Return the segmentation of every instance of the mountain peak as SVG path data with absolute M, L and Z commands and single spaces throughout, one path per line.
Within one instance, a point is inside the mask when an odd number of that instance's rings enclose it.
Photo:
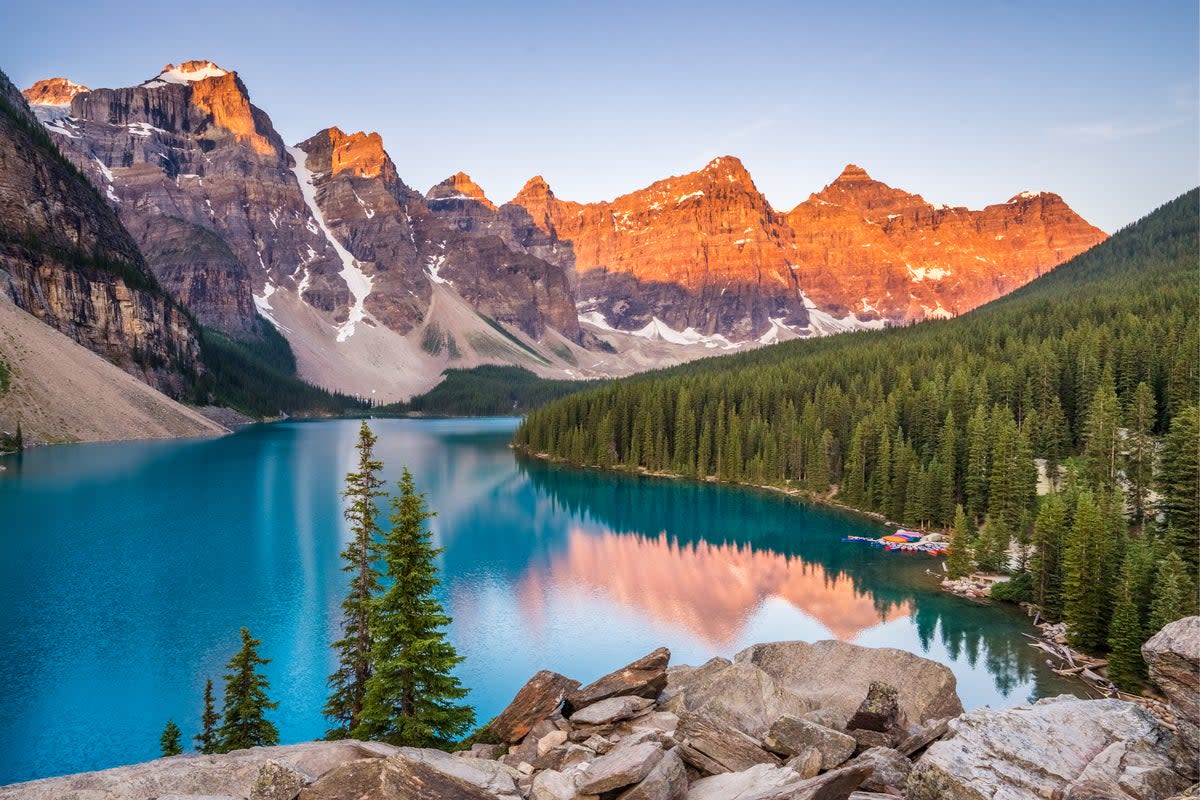
M 222 77 L 231 73 L 208 60 L 188 60 L 177 65 L 169 63 L 165 65 L 157 76 L 140 85 L 145 88 L 156 88 L 170 83 L 177 84 L 187 84 L 211 78 Z
M 864 169 L 851 163 L 846 165 L 842 172 L 835 181 L 835 183 L 846 183 L 869 182 L 873 180 Z
M 464 172 L 460 171 L 432 187 L 426 195 L 427 199 L 434 200 L 467 199 L 479 202 L 491 210 L 496 210 L 496 206 L 487 198 L 483 189 Z
M 699 173 L 715 180 L 724 179 L 731 183 L 740 183 L 746 185 L 753 185 L 749 172 L 739 158 L 729 155 L 713 158 Z
M 47 79 L 39 80 L 21 93 L 30 105 L 61 106 L 68 106 L 76 95 L 89 92 L 90 88 L 61 77 L 54 77 Z
M 342 172 L 349 171 L 361 178 L 374 178 L 380 175 L 388 158 L 383 146 L 381 134 L 374 132 L 365 132 L 361 131 L 349 134 L 334 126 L 325 131 L 331 145 L 331 174 L 336 175 Z

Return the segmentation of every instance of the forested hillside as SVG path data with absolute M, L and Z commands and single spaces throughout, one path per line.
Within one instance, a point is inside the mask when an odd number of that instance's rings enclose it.
M 660 471 L 732 482 L 798 486 L 910 525 L 951 528 L 961 505 L 957 553 L 985 568 L 1014 570 L 1032 599 L 1071 622 L 1076 645 L 1095 651 L 1106 649 L 1123 596 L 1136 598 L 1136 637 L 1151 620 L 1152 584 L 1179 599 L 1178 616 L 1195 607 L 1194 582 L 1198 559 L 1197 402 L 1200 355 L 1197 284 L 1199 193 L 1194 189 L 1021 290 L 961 318 L 898 329 L 795 342 L 645 375 L 565 398 L 530 414 L 514 438 L 518 449 L 582 465 Z M 1057 491 L 1039 501 L 1035 459 L 1043 459 Z

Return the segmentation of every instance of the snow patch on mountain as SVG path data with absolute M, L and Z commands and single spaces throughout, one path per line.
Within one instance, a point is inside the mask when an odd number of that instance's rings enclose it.
M 330 232 L 322 211 L 316 201 L 314 177 L 306 165 L 307 154 L 298 147 L 288 147 L 288 151 L 294 162 L 292 169 L 298 181 L 304 201 L 310 212 L 311 219 L 337 254 L 344 268 L 339 274 L 345 282 L 353 298 L 347 321 L 338 327 L 337 342 L 343 342 L 355 334 L 356 324 L 366 319 L 365 300 L 372 290 L 372 278 L 366 275 L 352 255 Z

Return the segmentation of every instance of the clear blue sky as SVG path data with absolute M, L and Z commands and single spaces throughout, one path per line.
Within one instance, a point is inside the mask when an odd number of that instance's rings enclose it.
M 151 77 L 166 63 L 205 57 L 238 72 L 289 145 L 327 126 L 379 131 L 404 180 L 421 191 L 458 170 L 468 171 L 496 202 L 506 201 L 534 174 L 543 174 L 560 197 L 583 201 L 611 198 L 664 177 L 697 169 L 718 154 L 740 156 L 773 206 L 786 211 L 833 179 L 847 162 L 857 163 L 877 178 L 936 202 L 977 208 L 1027 189 L 1056 191 L 1091 222 L 1111 232 L 1200 182 L 1198 2 L 796 2 L 436 2 L 240 2 L 142 3 L 0 0 L 1 66 L 22 89 L 38 78 L 61 75 L 94 87 L 131 85 Z

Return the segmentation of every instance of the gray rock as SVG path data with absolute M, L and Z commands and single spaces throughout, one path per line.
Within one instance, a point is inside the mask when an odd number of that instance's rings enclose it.
M 305 786 L 310 782 L 310 778 L 290 764 L 278 761 L 269 761 L 261 767 L 251 787 L 250 800 L 294 800 Z
M 802 779 L 788 768 L 760 765 L 744 772 L 719 775 L 701 779 L 693 783 L 689 791 L 688 800 L 845 800 L 870 773 L 870 765 L 854 765 L 841 768 L 813 778 Z
M 814 748 L 809 748 L 787 760 L 786 765 L 795 771 L 803 778 L 815 777 L 821 770 L 823 760 L 820 751 Z
M 899 731 L 882 732 L 863 729 L 851 729 L 846 732 L 857 742 L 856 752 L 860 753 L 872 748 L 894 748 L 898 745 L 900 738 Z
M 845 731 L 847 726 L 848 716 L 844 713 L 834 708 L 820 708 L 801 714 L 801 718 L 838 731 Z
M 827 640 L 813 643 L 796 641 L 753 645 L 735 656 L 735 663 L 754 665 L 770 675 L 779 689 L 797 695 L 808 706 L 799 713 L 817 708 L 834 708 L 849 717 L 856 712 L 872 681 L 889 682 L 898 689 L 899 726 L 914 726 L 930 719 L 957 716 L 962 710 L 953 673 L 945 666 L 901 650 L 890 648 L 869 648 L 838 641 Z
M 500 762 L 480 759 L 458 759 L 440 750 L 409 748 L 405 747 L 388 762 L 403 760 L 414 764 L 418 763 L 463 783 L 476 786 L 496 797 L 520 800 L 521 795 L 517 787 L 519 772 Z
M 685 714 L 680 717 L 680 725 L 674 736 L 685 762 L 704 774 L 717 774 L 723 772 L 739 772 L 758 764 L 780 765 L 780 759 L 761 748 L 759 741 L 741 731 L 697 714 Z
M 574 800 L 577 796 L 573 779 L 562 773 L 554 770 L 545 770 L 536 774 L 533 778 L 530 790 L 529 800 Z
M 654 705 L 654 700 L 648 698 L 628 696 L 621 696 L 604 699 L 591 704 L 576 712 L 569 718 L 573 725 L 602 725 L 612 723 L 632 717 L 644 711 Z
M 666 648 L 659 648 L 651 653 L 579 689 L 567 693 L 564 702 L 564 713 L 570 714 L 596 702 L 612 697 L 633 696 L 656 699 L 666 685 L 666 672 L 671 652 Z
M 582 794 L 600 794 L 636 784 L 646 777 L 664 756 L 663 746 L 652 742 L 648 742 L 628 747 L 618 747 L 588 764 L 587 768 L 577 774 L 576 781 L 576 790 Z
M 1149 667 L 1149 677 L 1164 692 L 1176 717 L 1177 736 L 1186 753 L 1181 760 L 1189 766 L 1191 779 L 1198 778 L 1197 765 L 1200 761 L 1200 616 L 1191 616 L 1168 624 L 1142 646 L 1143 657 Z
M 915 765 L 907 783 L 907 800 L 1014 800 L 1065 793 L 1078 781 L 1082 781 L 1080 792 L 1097 782 L 1139 789 L 1138 800 L 1162 800 L 1186 786 L 1186 781 L 1171 772 L 1171 761 L 1166 752 L 1171 738 L 1156 720 L 1138 706 L 1118 700 L 1082 700 L 1067 695 L 1008 710 L 977 709 L 950 721 L 948 737 L 932 744 Z M 1109 750 L 1119 744 L 1123 750 Z
M 750 663 L 739 663 L 720 667 L 709 662 L 694 679 L 681 688 L 668 705 L 675 713 L 693 712 L 717 719 L 752 736 L 760 737 L 774 720 L 785 714 L 797 716 L 814 709 L 805 699 L 793 693 L 781 690 L 772 676 Z
M 861 729 L 882 732 L 894 731 L 899 710 L 898 705 L 898 690 L 890 684 L 874 680 L 870 685 L 866 697 L 852 717 L 846 723 L 846 730 Z
M 470 755 L 474 757 L 489 760 L 495 760 L 505 753 L 506 747 L 500 744 L 491 744 L 477 743 L 471 746 Z
M 905 756 L 910 757 L 915 753 L 946 734 L 948 727 L 949 719 L 933 720 L 920 727 L 900 742 L 895 749 Z
M 896 750 L 886 748 L 876 747 L 867 750 L 856 757 L 852 763 L 857 764 L 864 763 L 873 766 L 873 774 L 863 782 L 862 789 L 883 792 L 889 787 L 896 789 L 904 789 L 912 767 L 912 762 Z
M 548 733 L 539 739 L 537 743 L 537 753 L 539 757 L 544 755 L 551 750 L 564 744 L 568 738 L 566 731 L 556 730 Z
M 803 719 L 785 715 L 777 719 L 763 739 L 764 747 L 773 752 L 786 756 L 798 755 L 810 749 L 816 749 L 821 755 L 821 768 L 826 770 L 835 768 L 851 757 L 856 747 L 856 740 L 851 736 L 816 724 Z
M 688 795 L 688 783 L 684 764 L 679 755 L 673 750 L 668 750 L 640 783 L 619 795 L 617 800 L 683 800 Z
M 7 800 L 58 800 L 63 797 L 82 797 L 91 800 L 137 800 L 174 795 L 248 798 L 265 764 L 276 762 L 285 769 L 291 767 L 310 781 L 315 781 L 343 764 L 364 759 L 381 760 L 398 749 L 384 744 L 349 741 L 313 742 L 287 746 L 254 748 L 221 755 L 184 755 L 106 770 L 40 780 L 0 787 L 0 798 Z
M 715 657 L 699 667 L 695 667 L 687 665 L 678 665 L 669 667 L 667 671 L 667 683 L 660 696 L 660 705 L 666 706 L 670 704 L 671 699 L 698 681 L 702 681 L 721 671 L 732 664 L 731 660 L 721 657 Z

